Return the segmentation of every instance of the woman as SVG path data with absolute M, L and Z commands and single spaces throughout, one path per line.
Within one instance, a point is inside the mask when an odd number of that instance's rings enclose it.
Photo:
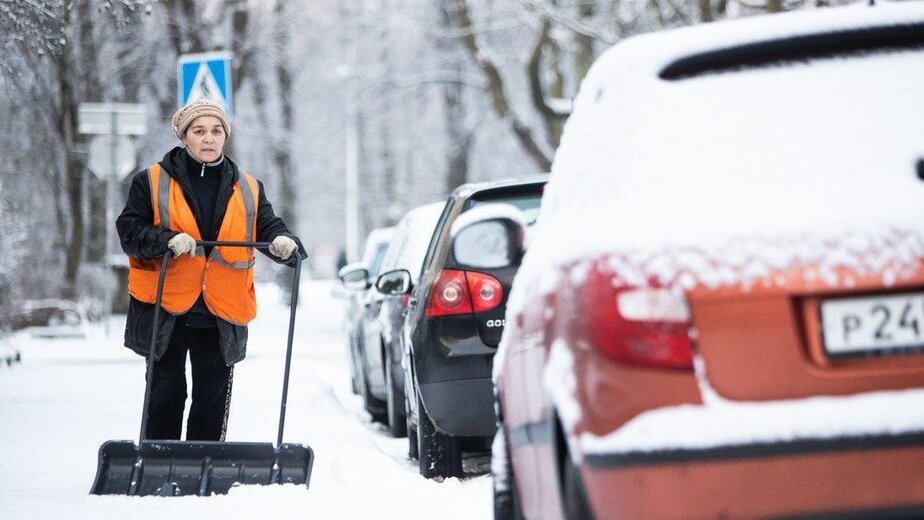
M 248 241 L 271 242 L 268 257 L 290 266 L 295 264 L 294 252 L 305 258 L 304 248 L 274 211 L 261 184 L 222 153 L 231 129 L 229 119 L 220 105 L 209 101 L 196 101 L 179 110 L 172 119 L 173 130 L 183 146 L 172 149 L 158 163 L 134 175 L 125 208 L 116 223 L 123 250 L 130 258 L 129 286 L 130 302 L 125 331 L 125 346 L 147 357 L 152 331 L 157 280 L 162 258 L 169 248 L 173 253 L 165 278 L 162 303 L 156 345 L 146 439 L 180 439 L 187 390 L 185 368 L 188 351 L 192 369 L 192 402 L 187 423 L 187 440 L 224 440 L 231 396 L 233 365 L 246 356 L 247 324 L 257 313 L 253 282 L 253 255 L 251 248 L 197 247 L 195 241 Z

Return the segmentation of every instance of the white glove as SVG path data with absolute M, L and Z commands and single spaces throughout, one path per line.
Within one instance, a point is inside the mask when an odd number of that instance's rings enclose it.
M 172 237 L 168 242 L 168 246 L 173 252 L 176 257 L 187 253 L 191 256 L 195 256 L 196 252 L 196 240 L 188 234 L 184 233 L 180 233 Z
M 292 239 L 286 236 L 280 235 L 274 239 L 268 248 L 269 252 L 282 260 L 288 259 L 297 248 L 296 242 Z

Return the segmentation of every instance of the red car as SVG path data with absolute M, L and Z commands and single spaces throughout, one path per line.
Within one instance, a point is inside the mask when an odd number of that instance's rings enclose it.
M 878 6 L 857 5 L 711 24 L 631 38 L 603 54 L 582 84 L 508 303 L 507 326 L 493 367 L 501 428 L 493 448 L 496 518 L 748 518 L 847 515 L 851 518 L 924 517 L 924 102 L 924 2 L 905 2 Z

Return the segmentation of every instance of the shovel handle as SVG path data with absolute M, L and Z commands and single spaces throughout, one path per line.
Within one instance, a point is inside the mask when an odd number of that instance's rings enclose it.
M 159 328 L 159 321 L 164 281 L 169 260 L 173 256 L 173 252 L 169 248 L 163 256 L 158 280 L 151 336 L 147 361 L 146 374 L 146 380 L 142 418 L 139 436 L 139 447 L 143 440 L 145 440 L 152 387 L 153 369 L 156 359 L 155 355 L 157 335 Z
M 155 355 L 164 282 L 169 261 L 174 255 L 169 248 L 163 255 L 158 281 L 152 329 L 146 374 L 146 383 L 141 426 L 139 437 L 139 445 L 145 438 L 151 394 L 151 384 L 153 373 L 153 367 L 156 360 Z M 295 315 L 298 299 L 298 293 L 302 258 L 298 251 L 294 251 L 295 260 L 290 305 L 290 314 L 284 375 L 277 440 L 276 447 L 281 446 L 283 436 L 294 333 Z M 251 247 L 264 250 L 270 246 L 271 242 L 204 241 L 196 241 L 197 246 L 212 247 Z

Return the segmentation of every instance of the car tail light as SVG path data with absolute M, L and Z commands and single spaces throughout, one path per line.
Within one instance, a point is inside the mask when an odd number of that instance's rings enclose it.
M 503 288 L 498 280 L 491 276 L 483 273 L 471 272 L 456 270 L 443 270 L 437 278 L 430 292 L 425 313 L 426 317 L 432 317 L 465 314 L 490 310 L 499 306 L 503 298 Z
M 493 277 L 486 274 L 475 272 L 465 272 L 471 295 L 472 306 L 475 313 L 491 310 L 499 306 L 503 297 L 503 289 L 499 281 Z
M 632 287 L 622 283 L 618 277 L 598 264 L 590 269 L 584 284 L 581 297 L 587 322 L 589 339 L 598 350 L 615 361 L 630 365 L 663 368 L 692 369 L 692 342 L 690 338 L 690 321 L 687 303 L 680 294 L 662 287 Z

